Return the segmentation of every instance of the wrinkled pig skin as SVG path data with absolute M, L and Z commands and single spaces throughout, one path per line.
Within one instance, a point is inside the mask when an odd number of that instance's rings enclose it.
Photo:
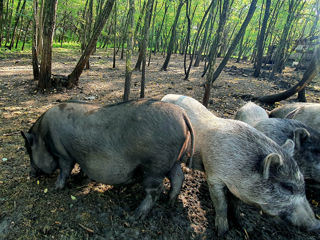
M 258 207 L 268 214 L 274 216 L 278 216 L 296 226 L 309 230 L 315 230 L 320 228 L 319 220 L 317 220 L 306 198 L 304 180 L 296 162 L 293 158 L 294 148 L 294 142 L 288 139 L 284 145 L 280 146 L 272 140 L 259 131 L 247 124 L 236 120 L 225 119 L 219 118 L 210 113 L 201 103 L 190 97 L 172 94 L 163 97 L 162 101 L 170 102 L 176 104 L 185 109 L 193 125 L 196 137 L 196 150 L 200 152 L 201 158 L 203 162 L 211 198 L 216 212 L 215 223 L 219 236 L 223 235 L 229 228 L 227 216 L 227 197 L 225 190 L 227 189 L 235 196 L 244 202 Z
M 184 180 L 184 176 L 180 165 L 180 161 L 186 152 L 189 156 L 191 161 L 194 143 L 193 130 L 185 111 L 175 105 L 153 100 L 139 100 L 104 106 L 77 102 L 65 102 L 51 108 L 40 117 L 27 133 L 22 132 L 31 161 L 31 175 L 36 176 L 40 173 L 52 174 L 56 169 L 60 170 L 56 183 L 56 189 L 62 189 L 65 185 L 66 179 L 69 175 L 75 163 L 79 164 L 83 172 L 95 181 L 111 185 L 118 184 L 125 184 L 133 181 L 136 173 L 141 173 L 146 196 L 135 212 L 135 218 L 143 218 L 147 215 L 162 191 L 162 179 L 167 176 L 171 182 L 171 189 L 168 200 L 173 204 L 179 193 Z

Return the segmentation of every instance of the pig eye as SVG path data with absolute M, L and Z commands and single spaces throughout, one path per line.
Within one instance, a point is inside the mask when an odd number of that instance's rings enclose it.
M 288 183 L 286 183 L 282 182 L 281 184 L 280 182 L 281 188 L 286 194 L 293 194 L 294 192 L 294 186 L 292 184 Z

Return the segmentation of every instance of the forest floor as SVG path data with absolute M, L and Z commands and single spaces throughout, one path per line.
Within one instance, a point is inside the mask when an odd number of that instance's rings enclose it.
M 121 101 L 124 83 L 124 61 L 117 58 L 116 69 L 112 68 L 112 52 L 99 51 L 91 57 L 91 69 L 83 72 L 78 88 L 70 90 L 64 90 L 43 95 L 35 91 L 36 84 L 32 79 L 31 55 L 17 53 L 0 56 L 0 214 L 0 239 L 210 239 L 217 239 L 214 223 L 215 214 L 203 173 L 184 168 L 186 179 L 174 209 L 168 205 L 166 199 L 169 183 L 165 180 L 165 189 L 159 200 L 145 220 L 130 222 L 130 217 L 144 196 L 143 187 L 139 183 L 128 186 L 109 186 L 81 179 L 74 175 L 68 180 L 66 189 L 58 192 L 54 189 L 56 176 L 35 178 L 29 178 L 29 158 L 26 153 L 20 131 L 27 131 L 43 112 L 61 101 L 72 99 L 76 99 L 97 103 L 109 104 Z M 256 79 L 252 77 L 252 64 L 248 62 L 236 63 L 231 60 L 213 87 L 209 109 L 220 117 L 232 119 L 236 111 L 245 102 L 241 96 L 251 95 L 260 96 L 281 91 L 296 83 L 302 74 L 290 68 L 285 69 L 284 77 L 271 81 L 264 77 Z M 159 71 L 164 59 L 161 55 L 151 57 L 151 63 L 146 72 L 146 97 L 160 99 L 168 93 L 176 93 L 190 96 L 201 101 L 204 90 L 203 85 L 204 80 L 201 76 L 203 65 L 192 69 L 189 81 L 184 81 L 183 57 L 179 55 L 172 55 L 168 71 Z M 256 208 L 241 204 L 241 213 L 240 221 L 231 221 L 230 230 L 223 238 L 228 239 L 320 239 L 319 235 L 304 232 L 294 227 L 281 224 L 275 218 L 265 215 Z M 73 69 L 80 55 L 77 50 L 54 49 L 53 60 L 53 74 L 68 75 Z M 307 188 L 307 196 L 318 218 L 320 214 L 320 196 L 318 190 Z M 307 99 L 311 102 L 320 102 L 320 85 L 315 81 L 307 89 Z M 137 71 L 133 73 L 131 99 L 137 99 L 139 95 L 141 73 Z M 263 106 L 270 110 L 275 106 Z M 288 101 L 294 101 L 293 97 Z

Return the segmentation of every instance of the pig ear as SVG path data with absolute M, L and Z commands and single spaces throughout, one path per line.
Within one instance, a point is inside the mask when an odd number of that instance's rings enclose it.
M 297 128 L 294 132 L 294 139 L 293 139 L 295 143 L 297 149 L 299 150 L 301 149 L 304 142 L 305 141 L 310 137 L 310 133 L 304 128 Z
M 31 147 L 33 143 L 33 137 L 34 139 L 33 134 L 27 133 L 25 133 L 22 131 L 20 132 L 23 137 Z
M 281 156 L 277 153 L 272 153 L 265 157 L 263 164 L 264 162 L 263 174 L 263 178 L 267 180 L 269 178 L 269 174 L 270 166 L 274 164 L 283 165 L 283 160 Z
M 287 139 L 285 143 L 282 145 L 282 149 L 286 151 L 292 158 L 294 154 L 295 144 L 291 139 Z

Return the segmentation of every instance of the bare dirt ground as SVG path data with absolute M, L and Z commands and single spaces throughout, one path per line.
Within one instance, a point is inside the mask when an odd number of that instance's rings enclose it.
M 79 178 L 76 174 L 68 180 L 67 188 L 58 192 L 54 190 L 55 176 L 35 179 L 29 177 L 29 159 L 24 148 L 24 142 L 20 134 L 21 129 L 26 131 L 44 111 L 61 101 L 75 99 L 98 103 L 109 104 L 121 101 L 124 83 L 124 61 L 117 59 L 117 67 L 112 69 L 112 57 L 110 53 L 99 51 L 91 59 L 91 69 L 83 72 L 78 88 L 42 95 L 33 90 L 37 84 L 32 81 L 31 54 L 8 54 L 0 58 L 0 213 L 0 239 L 208 239 L 217 239 L 214 223 L 215 212 L 212 205 L 203 173 L 184 168 L 186 180 L 174 208 L 168 205 L 166 199 L 169 183 L 165 181 L 166 189 L 146 220 L 132 222 L 129 218 L 143 197 L 144 193 L 140 183 L 123 186 L 109 186 Z M 236 63 L 232 59 L 214 86 L 209 109 L 221 117 L 232 118 L 235 112 L 245 101 L 239 97 L 250 94 L 257 96 L 280 91 L 297 82 L 297 77 L 302 75 L 289 68 L 285 70 L 285 77 L 274 82 L 263 78 L 256 79 L 252 77 L 252 65 L 246 62 Z M 167 72 L 159 71 L 164 58 L 159 55 L 152 57 L 150 67 L 147 68 L 146 97 L 159 99 L 169 93 L 185 94 L 201 101 L 203 90 L 202 84 L 204 80 L 201 76 L 203 66 L 193 69 L 189 81 L 183 81 L 183 56 L 173 55 Z M 320 239 L 319 235 L 301 231 L 294 227 L 281 224 L 275 219 L 264 214 L 255 208 L 241 204 L 241 215 L 238 220 L 231 221 L 230 230 L 223 238 L 230 239 Z M 76 50 L 54 49 L 53 64 L 53 74 L 68 75 L 75 65 L 80 53 Z M 318 218 L 320 214 L 320 198 L 318 190 L 307 188 L 307 196 Z M 307 99 L 311 102 L 319 102 L 320 98 L 318 83 L 314 82 L 307 89 Z M 133 72 L 131 99 L 136 99 L 139 95 L 141 72 Z M 264 106 L 270 110 L 276 106 Z

